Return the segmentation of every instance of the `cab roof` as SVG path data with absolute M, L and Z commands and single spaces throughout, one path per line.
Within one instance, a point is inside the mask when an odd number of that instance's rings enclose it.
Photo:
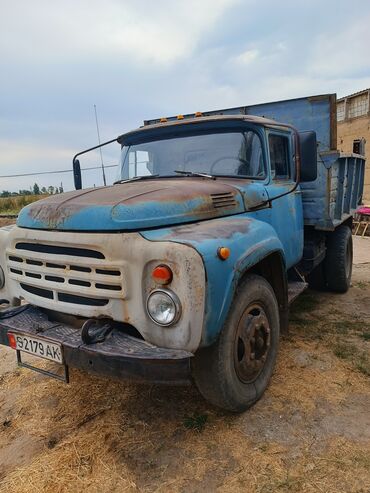
M 210 116 L 188 117 L 181 118 L 183 119 L 169 120 L 164 122 L 156 121 L 155 123 L 145 124 L 142 126 L 119 136 L 117 140 L 120 143 L 131 137 L 145 137 L 145 133 L 158 129 L 166 129 L 170 130 L 180 126 L 194 125 L 203 123 L 224 122 L 249 122 L 255 124 L 266 126 L 273 126 L 275 127 L 280 126 L 286 129 L 286 125 L 278 122 L 274 120 L 258 116 L 250 115 L 212 115 Z

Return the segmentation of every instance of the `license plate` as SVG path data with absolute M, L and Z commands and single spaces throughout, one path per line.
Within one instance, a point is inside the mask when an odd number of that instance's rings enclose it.
M 40 339 L 35 337 L 21 334 L 14 333 L 10 335 L 14 337 L 16 344 L 15 349 L 24 352 L 62 364 L 63 364 L 63 359 L 62 348 L 61 344 L 50 342 L 46 340 Z

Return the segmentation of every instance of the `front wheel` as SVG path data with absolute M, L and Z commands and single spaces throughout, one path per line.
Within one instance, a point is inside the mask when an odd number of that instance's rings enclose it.
M 267 387 L 274 369 L 277 355 L 279 339 L 279 314 L 277 301 L 273 289 L 265 279 L 256 275 L 248 275 L 238 289 L 225 324 L 218 339 L 215 344 L 196 353 L 193 363 L 193 374 L 195 382 L 200 392 L 208 401 L 224 410 L 235 412 L 243 412 L 255 403 L 262 395 Z

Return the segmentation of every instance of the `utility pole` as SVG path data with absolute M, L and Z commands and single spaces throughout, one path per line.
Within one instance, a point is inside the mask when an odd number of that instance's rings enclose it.
M 106 179 L 104 166 L 103 159 L 102 150 L 103 149 L 99 148 L 101 161 L 101 165 L 103 178 L 103 183 L 105 187 L 106 185 Z M 94 103 L 94 108 L 96 125 L 97 131 L 98 141 L 99 145 L 101 144 L 99 128 L 98 122 L 96 105 Z

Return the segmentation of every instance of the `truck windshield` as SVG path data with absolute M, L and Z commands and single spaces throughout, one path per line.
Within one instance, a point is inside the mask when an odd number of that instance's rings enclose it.
M 179 136 L 129 145 L 123 145 L 121 153 L 120 173 L 119 178 L 123 180 L 139 176 L 148 176 L 152 175 L 165 176 L 179 175 L 175 170 L 197 173 L 203 173 L 218 176 L 233 176 L 243 178 L 261 179 L 265 177 L 265 171 L 260 138 L 253 130 L 243 131 L 208 133 Z

